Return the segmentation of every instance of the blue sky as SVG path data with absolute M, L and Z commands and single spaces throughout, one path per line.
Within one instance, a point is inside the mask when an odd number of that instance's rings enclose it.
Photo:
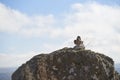
M 86 47 L 86 49 L 90 49 L 97 52 L 103 53 L 108 56 L 112 57 L 116 63 L 120 63 L 120 35 L 120 5 L 120 1 L 118 0 L 56 0 L 31 0 L 33 1 L 27 0 L 12 0 L 14 1 L 6 0 L 0 0 L 0 53 L 0 67 L 17 67 L 24 63 L 32 57 L 38 54 L 43 53 L 48 53 L 61 48 L 68 46 L 69 47 L 74 47 L 73 40 L 77 37 L 75 36 L 80 35 L 84 41 L 84 43 Z
M 68 11 L 70 7 L 70 5 L 71 5 L 75 3 L 82 3 L 91 2 L 95 1 L 100 3 L 100 4 L 115 5 L 120 5 L 120 1 L 118 0 L 56 0 L 58 1 L 54 0 L 31 0 L 33 1 L 25 0 L 11 0 L 13 1 L 7 0 L 0 0 L 1 3 L 5 4 L 5 5 L 10 7 L 11 8 L 18 10 L 29 15 L 35 15 L 39 14 L 37 15 L 42 14 L 42 15 L 53 14 L 57 14 L 55 15 Z
M 74 3 L 79 2 L 84 2 L 84 0 L 74 0 L 76 1 L 71 0 L 67 1 L 69 0 L 56 0 L 58 1 L 54 0 L 43 0 L 45 1 L 41 0 L 33 0 L 35 1 L 31 0 L 33 1 L 25 0 L 14 0 L 13 2 L 8 0 L 4 0 L 0 2 L 7 4 L 6 5 L 11 7 L 12 8 L 22 11 L 24 13 L 26 13 L 30 15 L 34 15 L 39 14 L 37 15 L 42 14 L 42 15 L 46 14 L 44 15 L 51 14 L 58 14 L 64 11 L 68 10 L 69 6 Z

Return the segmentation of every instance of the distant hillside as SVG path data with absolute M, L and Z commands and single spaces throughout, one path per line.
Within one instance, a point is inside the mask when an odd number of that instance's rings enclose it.
M 115 64 L 115 67 L 116 71 L 120 73 L 120 63 L 118 64 L 119 63 Z
M 16 69 L 17 68 L 0 68 L 0 80 L 11 80 L 11 76 L 12 74 Z
M 11 73 L 0 73 L 0 80 L 11 80 Z

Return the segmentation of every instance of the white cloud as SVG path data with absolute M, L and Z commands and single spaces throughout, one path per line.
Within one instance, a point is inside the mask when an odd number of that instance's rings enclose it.
M 39 15 L 35 16 L 29 16 L 18 11 L 5 6 L 6 5 L 0 4 L 0 31 L 8 32 L 17 33 L 21 35 L 32 37 L 35 36 L 42 36 L 47 35 L 49 38 L 49 36 L 53 38 L 67 38 L 71 40 L 68 40 L 64 43 L 62 45 L 60 44 L 56 46 L 57 45 L 48 44 L 40 45 L 43 46 L 45 48 L 49 49 L 50 51 L 54 49 L 60 48 L 67 45 L 70 46 L 74 45 L 72 44 L 71 44 L 73 39 L 78 35 L 80 35 L 84 41 L 86 48 L 100 52 L 105 54 L 113 58 L 116 62 L 120 62 L 120 53 L 119 55 L 120 49 L 119 50 L 120 44 L 120 35 L 119 31 L 115 30 L 120 28 L 120 6 L 116 6 L 104 5 L 97 3 L 93 2 L 95 3 L 83 3 L 85 4 L 78 3 L 71 5 L 70 12 L 66 12 L 66 13 L 59 23 L 59 18 L 55 20 L 55 16 L 51 14 L 46 16 Z M 58 26 L 62 24 L 63 24 L 62 27 L 60 27 Z M 25 56 L 24 59 L 26 59 L 28 60 Z
M 85 35 L 89 33 L 89 36 L 103 33 L 103 34 L 107 34 L 112 33 L 114 32 L 113 28 L 115 27 L 119 27 L 120 23 L 120 7 L 104 5 L 100 4 L 93 2 L 95 3 L 83 3 L 85 4 L 78 3 L 71 5 L 70 13 L 67 13 L 66 11 L 66 16 L 65 14 L 63 19 L 61 19 L 61 22 L 63 23 L 56 22 L 60 20 L 58 18 L 58 20 L 54 18 L 54 15 L 50 14 L 51 15 L 42 16 L 44 15 L 30 16 L 29 16 L 16 10 L 10 8 L 5 6 L 6 5 L 0 4 L 0 31 L 13 32 L 20 34 L 22 34 L 26 36 L 43 36 L 46 34 L 53 37 L 62 36 L 73 36 L 79 34 L 85 34 Z M 62 28 L 58 27 L 60 24 L 64 24 Z M 109 31 L 106 31 L 107 30 Z
M 54 16 L 50 14 L 50 15 L 45 16 L 41 15 L 33 16 L 29 16 L 25 14 L 20 12 L 20 11 L 15 10 L 5 6 L 5 5 L 0 3 L 0 32 L 16 33 L 21 34 L 27 36 L 40 36 L 45 34 L 49 32 L 51 29 L 50 29 L 54 23 L 55 22 L 54 17 Z
M 23 14 L 22 15 L 19 11 L 12 9 L 11 9 L 8 7 L 7 7 L 4 5 L 0 3 L 0 31 L 1 31 L 5 32 L 3 31 L 8 32 L 15 32 L 19 31 L 22 26 L 24 26 L 25 23 L 28 23 L 29 20 L 27 16 Z
M 10 54 L 0 53 L 0 67 L 17 67 L 21 65 L 33 57 L 34 56 L 39 54 L 36 52 L 30 52 L 23 54 L 24 53 L 20 54 Z

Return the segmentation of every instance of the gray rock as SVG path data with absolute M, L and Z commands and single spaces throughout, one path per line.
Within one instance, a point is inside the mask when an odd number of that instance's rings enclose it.
M 12 76 L 12 80 L 120 80 L 120 75 L 115 71 L 114 66 L 114 61 L 109 57 L 99 53 L 95 53 L 95 52 L 89 50 L 85 50 L 70 48 L 64 48 L 59 50 L 58 50 L 48 54 L 42 54 L 35 56 L 30 60 L 28 61 L 17 69 L 13 74 Z

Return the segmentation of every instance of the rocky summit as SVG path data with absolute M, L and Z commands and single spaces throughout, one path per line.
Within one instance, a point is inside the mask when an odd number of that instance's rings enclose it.
M 20 67 L 14 72 L 12 76 L 12 80 L 120 80 L 120 78 L 119 74 L 115 71 L 114 66 L 114 61 L 109 57 L 99 53 L 94 52 L 90 50 L 84 50 L 72 48 L 64 48 L 59 50 L 58 50 L 48 54 L 42 54 L 34 56 L 31 60 L 28 61 Z

